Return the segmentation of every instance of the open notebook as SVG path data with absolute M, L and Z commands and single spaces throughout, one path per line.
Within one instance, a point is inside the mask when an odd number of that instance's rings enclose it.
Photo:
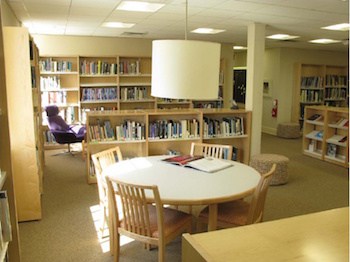
M 175 156 L 164 159 L 162 160 L 164 161 L 173 164 L 179 165 L 181 166 L 194 168 L 202 171 L 209 172 L 215 172 L 222 169 L 232 166 L 232 163 L 229 162 L 224 160 L 210 157 L 185 155 L 181 155 L 179 156 Z

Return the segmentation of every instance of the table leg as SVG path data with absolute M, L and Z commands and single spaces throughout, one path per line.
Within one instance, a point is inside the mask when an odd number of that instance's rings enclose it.
M 209 207 L 208 228 L 208 231 L 212 231 L 216 230 L 217 226 L 217 216 L 218 208 L 217 204 L 210 204 Z

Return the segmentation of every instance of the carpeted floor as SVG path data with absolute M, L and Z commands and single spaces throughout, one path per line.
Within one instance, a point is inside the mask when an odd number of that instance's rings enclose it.
M 43 219 L 39 221 L 23 222 L 19 224 L 20 242 L 23 262 L 101 262 L 114 261 L 108 252 L 103 251 L 108 245 L 108 238 L 98 239 L 95 227 L 98 210 L 98 198 L 96 185 L 87 185 L 86 180 L 86 166 L 79 153 L 75 156 L 65 155 L 53 156 L 58 151 L 47 151 L 46 156 L 46 166 L 44 178 L 44 192 L 42 200 Z M 345 206 L 349 205 L 349 190 L 348 169 L 305 156 L 301 154 L 301 139 L 285 139 L 263 134 L 262 139 L 262 152 L 282 154 L 290 158 L 289 169 L 290 178 L 288 184 L 281 186 L 270 186 L 265 208 L 265 221 L 272 220 Z M 121 247 L 121 261 L 133 262 L 138 261 L 157 261 L 157 250 L 146 251 L 141 244 L 134 241 Z M 166 253 L 167 261 L 181 261 L 181 237 L 167 246 Z

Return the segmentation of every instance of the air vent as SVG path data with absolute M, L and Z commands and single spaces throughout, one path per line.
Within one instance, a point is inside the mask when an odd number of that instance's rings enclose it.
M 127 36 L 143 36 L 147 34 L 147 32 L 123 32 L 122 35 Z
M 291 42 L 294 43 L 299 41 L 295 39 L 287 39 L 285 40 L 278 40 L 276 41 L 283 42 Z

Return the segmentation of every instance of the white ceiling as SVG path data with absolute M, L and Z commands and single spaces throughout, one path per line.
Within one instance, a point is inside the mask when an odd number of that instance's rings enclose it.
M 340 43 L 325 45 L 307 43 L 308 40 L 319 38 L 330 38 L 340 40 L 345 40 L 349 38 L 349 31 L 343 32 L 320 29 L 322 27 L 340 23 L 349 23 L 349 2 L 342 0 L 188 0 L 188 31 L 201 27 L 208 27 L 227 30 L 225 32 L 213 35 L 203 35 L 188 33 L 188 39 L 195 40 L 204 40 L 241 45 L 247 45 L 247 27 L 251 22 L 266 24 L 266 35 L 281 33 L 301 36 L 295 41 L 279 41 L 266 39 L 266 47 L 272 47 L 279 46 L 344 51 L 348 50 L 348 44 Z M 166 5 L 155 13 L 130 12 L 114 10 L 121 0 L 7 0 L 18 19 L 22 22 L 43 23 L 47 26 L 52 26 L 47 33 L 56 34 L 54 28 L 61 30 L 60 34 L 68 35 L 120 37 L 136 37 L 154 39 L 185 39 L 185 0 L 148 0 L 148 2 L 164 3 Z M 114 29 L 101 27 L 102 22 L 114 21 L 137 24 L 133 27 L 128 29 Z M 136 35 L 132 33 L 143 33 L 143 35 Z

